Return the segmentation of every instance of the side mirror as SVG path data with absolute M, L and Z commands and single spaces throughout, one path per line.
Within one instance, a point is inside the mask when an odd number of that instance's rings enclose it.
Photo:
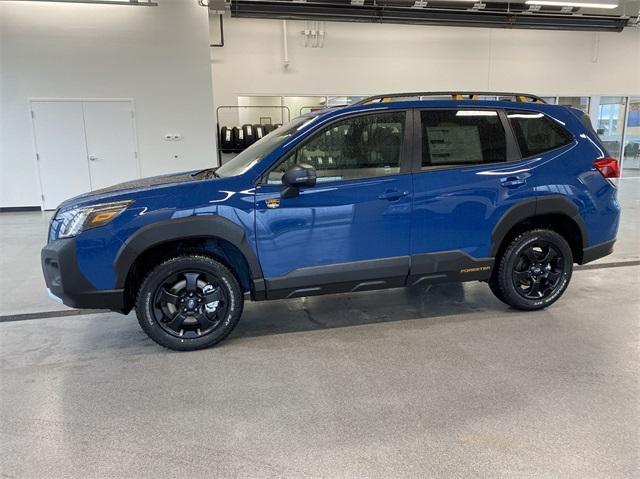
M 285 172 L 282 178 L 282 182 L 284 186 L 281 196 L 284 198 L 297 196 L 299 192 L 299 188 L 306 187 L 311 187 L 315 186 L 317 177 L 315 168 L 313 166 L 306 164 L 299 164 L 291 167 Z

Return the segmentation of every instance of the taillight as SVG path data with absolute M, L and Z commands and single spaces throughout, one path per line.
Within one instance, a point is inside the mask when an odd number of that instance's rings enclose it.
M 610 157 L 600 158 L 594 161 L 593 165 L 604 177 L 609 179 L 614 178 L 620 178 L 620 167 L 617 159 Z

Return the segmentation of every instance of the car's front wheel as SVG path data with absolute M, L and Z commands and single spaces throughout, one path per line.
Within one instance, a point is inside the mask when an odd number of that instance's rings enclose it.
M 555 302 L 566 290 L 572 275 L 573 259 L 571 248 L 565 239 L 555 231 L 544 229 L 534 229 L 520 234 L 511 241 L 501 256 L 497 259 L 498 267 L 494 274 L 492 290 L 500 300 L 517 309 L 526 310 L 536 310 L 544 308 Z
M 185 255 L 170 259 L 157 266 L 147 275 L 140 288 L 136 303 L 136 311 L 139 323 L 148 336 L 162 346 L 176 350 L 195 350 L 210 347 L 226 338 L 238 323 L 243 307 L 243 294 L 237 280 L 227 267 L 210 257 L 199 255 Z

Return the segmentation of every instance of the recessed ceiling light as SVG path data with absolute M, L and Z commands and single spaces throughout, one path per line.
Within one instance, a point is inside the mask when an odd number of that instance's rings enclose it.
M 606 3 L 596 3 L 574 2 L 570 2 L 547 0 L 527 0 L 525 3 L 529 5 L 554 6 L 565 7 L 590 8 L 599 9 L 613 9 L 618 7 L 618 4 Z

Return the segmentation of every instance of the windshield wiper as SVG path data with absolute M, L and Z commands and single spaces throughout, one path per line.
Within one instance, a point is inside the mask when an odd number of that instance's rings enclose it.
M 196 172 L 191 175 L 195 178 L 204 179 L 212 177 L 218 178 L 222 178 L 221 177 L 220 175 L 216 173 L 217 168 L 208 168 Z

